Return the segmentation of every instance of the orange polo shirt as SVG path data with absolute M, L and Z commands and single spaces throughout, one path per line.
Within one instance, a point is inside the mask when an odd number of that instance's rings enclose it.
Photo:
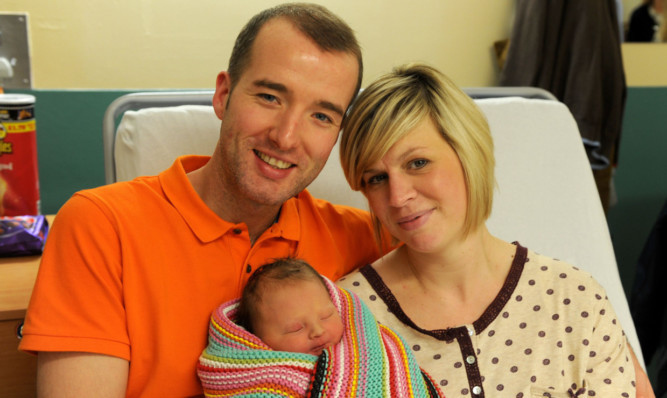
M 60 210 L 51 228 L 26 318 L 20 349 L 30 352 L 47 351 L 73 351 L 98 353 L 130 360 L 127 396 L 190 396 L 202 393 L 195 371 L 197 360 L 207 341 L 207 329 L 211 313 L 221 303 L 238 296 L 252 271 L 275 257 L 295 256 L 306 260 L 324 275 L 334 280 L 360 265 L 368 263 L 378 257 L 369 213 L 315 199 L 306 190 L 283 204 L 278 221 L 251 246 L 246 224 L 232 224 L 221 219 L 208 208 L 189 184 L 186 173 L 204 165 L 209 157 L 187 156 L 178 159 L 170 168 L 159 175 L 78 192 Z

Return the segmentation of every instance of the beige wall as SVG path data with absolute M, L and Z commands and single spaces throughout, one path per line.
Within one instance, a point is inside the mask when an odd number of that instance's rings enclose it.
M 2 0 L 1 11 L 28 12 L 32 46 L 33 84 L 34 88 L 212 88 L 217 72 L 224 69 L 235 38 L 244 23 L 257 12 L 279 2 L 275 0 L 97 0 Z M 366 67 L 365 83 L 389 70 L 393 65 L 414 60 L 426 61 L 442 69 L 461 85 L 470 86 L 494 85 L 496 77 L 492 54 L 492 42 L 509 35 L 512 0 L 478 0 L 456 1 L 428 0 L 316 0 L 341 16 L 356 30 L 364 51 Z
M 212 88 L 218 71 L 225 69 L 233 41 L 243 24 L 258 11 L 275 4 L 276 0 L 63 0 L 3 0 L 1 12 L 28 12 L 32 47 L 33 87 L 40 89 L 84 88 L 121 89 L 150 88 Z M 415 60 L 428 62 L 443 70 L 461 86 L 488 86 L 496 84 L 498 72 L 494 62 L 492 42 L 509 36 L 514 0 L 508 0 L 316 0 L 341 16 L 355 29 L 364 51 L 366 70 L 364 82 L 368 82 L 398 64 Z M 628 85 L 667 85 L 667 76 L 664 72 L 667 58 L 667 45 L 624 45 L 623 49 Z
M 623 19 L 626 23 L 629 19 L 631 14 L 634 9 L 642 4 L 643 4 L 643 0 L 622 0 L 621 2 Z
M 667 86 L 667 44 L 645 43 L 627 43 L 622 46 L 623 59 L 626 76 L 627 86 Z
M 643 43 L 625 43 L 622 49 L 627 82 L 631 86 L 667 86 L 667 44 Z M 632 12 L 636 7 L 642 4 L 642 0 L 623 0 L 622 3 L 623 8 L 624 20 L 627 23 Z

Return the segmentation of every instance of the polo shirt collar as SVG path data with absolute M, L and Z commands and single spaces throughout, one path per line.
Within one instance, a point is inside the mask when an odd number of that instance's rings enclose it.
M 210 156 L 201 156 L 190 155 L 179 157 L 170 167 L 158 175 L 160 183 L 167 199 L 180 214 L 193 232 L 202 242 L 208 243 L 217 239 L 237 228 L 242 227 L 246 229 L 245 225 L 231 223 L 222 219 L 209 208 L 199 196 L 190 183 L 187 173 L 202 167 L 209 161 Z M 299 240 L 301 230 L 297 196 L 288 200 L 281 209 L 278 221 L 263 233 L 258 241 L 266 237 L 281 237 L 292 240 Z
M 299 214 L 298 204 L 299 202 L 298 195 L 286 201 L 281 208 L 280 214 L 277 222 L 262 235 L 269 233 L 273 235 L 282 237 L 286 239 L 298 241 L 301 235 L 301 218 Z

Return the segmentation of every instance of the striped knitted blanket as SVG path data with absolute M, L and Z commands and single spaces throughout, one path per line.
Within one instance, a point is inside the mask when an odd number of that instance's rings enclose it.
M 197 372 L 207 397 L 227 397 L 231 396 L 250 397 L 439 397 L 439 390 L 425 373 L 421 371 L 403 339 L 391 330 L 378 324 L 368 308 L 358 297 L 326 280 L 334 304 L 340 313 L 345 325 L 343 337 L 340 343 L 328 348 L 318 357 L 313 355 L 272 350 L 258 338 L 233 322 L 238 304 L 238 299 L 219 306 L 211 317 L 208 345 L 200 357 Z

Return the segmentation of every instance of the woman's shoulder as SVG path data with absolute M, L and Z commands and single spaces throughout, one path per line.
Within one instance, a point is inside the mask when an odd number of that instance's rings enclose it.
M 554 284 L 560 285 L 564 287 L 568 286 L 580 290 L 587 288 L 593 289 L 596 291 L 603 291 L 602 287 L 589 272 L 579 267 L 568 262 L 533 251 L 529 249 L 524 267 L 524 277 L 530 280 L 547 280 Z
M 335 282 L 339 287 L 349 290 L 355 290 L 363 285 L 368 285 L 368 282 L 364 276 L 362 272 L 367 272 L 369 267 L 371 272 L 374 271 L 369 263 L 364 266 L 357 269 L 342 277 Z

